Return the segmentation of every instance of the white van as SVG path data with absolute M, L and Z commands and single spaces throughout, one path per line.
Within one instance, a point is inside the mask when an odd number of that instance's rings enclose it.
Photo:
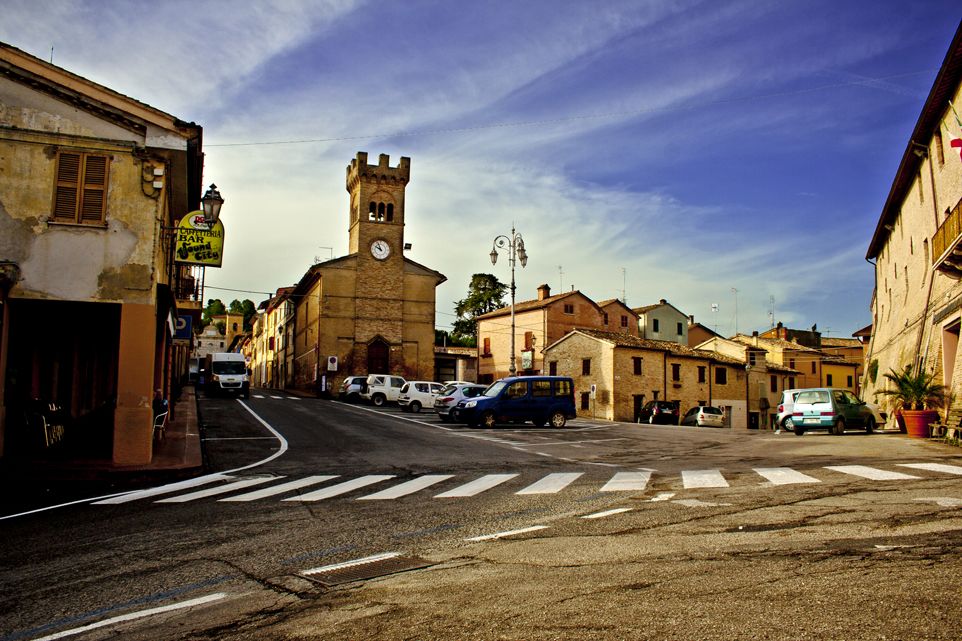
M 250 384 L 247 369 L 247 364 L 243 354 L 231 352 L 209 354 L 206 358 L 206 375 L 205 388 L 208 395 L 223 394 L 234 394 L 246 399 L 249 398 Z
M 387 402 L 397 402 L 400 395 L 400 390 L 407 381 L 402 377 L 383 374 L 372 374 L 367 377 L 366 389 L 361 392 L 359 396 L 363 399 L 370 402 L 379 407 L 384 405 Z

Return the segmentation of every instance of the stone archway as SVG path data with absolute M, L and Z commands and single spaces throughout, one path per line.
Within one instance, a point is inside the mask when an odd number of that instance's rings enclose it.
M 389 373 L 389 345 L 383 339 L 377 338 L 368 344 L 367 355 L 367 372 L 370 374 L 376 374 Z

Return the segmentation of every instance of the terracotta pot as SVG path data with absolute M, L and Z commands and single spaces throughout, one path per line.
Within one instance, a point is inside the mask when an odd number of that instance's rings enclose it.
M 902 410 L 902 415 L 908 436 L 914 438 L 922 438 L 926 439 L 930 438 L 929 424 L 939 422 L 939 413 L 934 410 Z
M 899 429 L 899 433 L 906 433 L 906 429 L 904 417 L 902 415 L 902 410 L 897 410 L 895 414 L 896 423 Z

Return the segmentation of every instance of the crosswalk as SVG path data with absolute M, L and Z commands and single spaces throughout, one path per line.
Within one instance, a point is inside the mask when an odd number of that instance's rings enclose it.
M 240 477 L 218 474 L 141 491 L 137 491 L 95 501 L 93 505 L 109 505 L 152 500 L 157 503 L 185 503 L 207 499 L 229 503 L 244 503 L 272 499 L 286 502 L 311 503 L 338 497 L 361 501 L 390 501 L 417 494 L 438 499 L 470 498 L 501 487 L 517 496 L 557 495 L 582 479 L 586 484 L 599 483 L 601 493 L 628 492 L 645 492 L 655 477 L 663 485 L 691 490 L 731 487 L 732 479 L 740 483 L 772 487 L 824 483 L 852 477 L 875 482 L 918 480 L 946 475 L 962 477 L 962 466 L 939 463 L 901 463 L 882 468 L 860 465 L 830 465 L 803 472 L 787 467 L 762 467 L 750 469 L 758 477 L 753 484 L 746 471 L 726 477 L 721 469 L 682 470 L 677 475 L 659 474 L 654 470 L 622 471 L 604 479 L 585 478 L 585 472 L 553 472 L 533 481 L 519 472 L 485 474 L 475 478 L 463 479 L 454 474 L 426 474 L 398 482 L 395 474 L 369 474 L 347 479 L 335 474 L 312 475 L 294 479 L 269 474 Z M 454 487 L 444 487 L 453 481 Z

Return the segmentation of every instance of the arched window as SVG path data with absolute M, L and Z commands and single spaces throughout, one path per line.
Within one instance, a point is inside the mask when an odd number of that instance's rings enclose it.
M 390 204 L 387 204 L 387 219 L 386 217 L 387 222 L 392 222 L 393 220 L 394 212 L 394 208 L 393 204 L 388 203 Z
M 369 204 L 369 220 L 372 221 L 376 220 L 376 203 L 372 201 Z
M 383 222 L 385 217 L 385 206 L 383 202 L 379 202 L 377 208 L 377 222 Z

